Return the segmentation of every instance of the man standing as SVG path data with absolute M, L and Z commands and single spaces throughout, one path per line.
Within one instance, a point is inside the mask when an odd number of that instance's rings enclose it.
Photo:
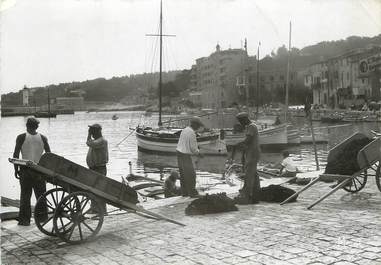
M 95 171 L 105 176 L 107 175 L 107 169 L 106 165 L 107 165 L 109 159 L 108 154 L 108 143 L 106 139 L 102 135 L 102 126 L 98 124 L 94 124 L 89 126 L 87 140 L 86 144 L 89 148 L 87 155 L 86 161 L 88 166 L 91 170 Z M 106 212 L 106 202 L 100 202 L 100 205 L 105 214 Z
M 180 175 L 180 180 L 181 190 L 182 196 L 198 197 L 198 193 L 195 187 L 196 183 L 196 174 L 193 165 L 192 159 L 191 155 L 197 155 L 201 156 L 197 143 L 196 135 L 195 131 L 196 131 L 203 126 L 200 117 L 193 117 L 190 121 L 190 126 L 189 126 L 182 130 L 178 143 L 177 148 L 177 157 Z
M 33 190 L 37 201 L 40 196 L 46 192 L 46 182 L 32 170 L 24 167 L 19 167 L 18 165 L 14 165 L 15 171 L 15 177 L 19 179 L 21 191 L 20 196 L 20 205 L 18 221 L 18 225 L 26 226 L 30 225 L 31 211 L 31 200 L 32 190 Z M 27 118 L 26 127 L 27 132 L 17 136 L 15 150 L 14 148 L 13 158 L 19 158 L 20 151 L 22 155 L 22 159 L 29 160 L 38 163 L 44 151 L 50 153 L 50 149 L 47 138 L 41 134 L 37 133 L 37 129 L 39 124 L 39 121 L 33 117 Z
M 257 174 L 257 165 L 259 158 L 260 154 L 259 135 L 257 127 L 249 118 L 248 114 L 244 112 L 237 114 L 236 118 L 245 129 L 245 140 L 237 145 L 243 149 L 245 153 L 244 161 L 245 175 L 244 181 L 244 185 L 240 192 L 239 196 L 236 199 L 237 203 L 242 204 L 259 203 L 260 184 L 259 177 Z

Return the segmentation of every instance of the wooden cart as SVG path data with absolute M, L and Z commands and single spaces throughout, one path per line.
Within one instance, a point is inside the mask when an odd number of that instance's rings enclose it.
M 357 155 L 357 162 L 360 170 L 350 175 L 328 174 L 321 174 L 300 190 L 280 204 L 283 205 L 316 183 L 321 180 L 337 180 L 338 184 L 330 191 L 306 208 L 310 209 L 338 190 L 343 189 L 348 192 L 355 193 L 361 190 L 365 187 L 368 177 L 375 177 L 378 189 L 381 191 L 381 174 L 380 155 L 381 139 L 377 137 L 367 145 L 360 150 Z M 354 140 L 367 138 L 363 133 L 355 133 L 329 151 L 327 162 L 335 161 L 345 147 Z
M 100 230 L 103 223 L 104 217 L 106 215 L 99 202 L 103 201 L 119 209 L 131 211 L 144 214 L 159 219 L 165 220 L 179 225 L 183 224 L 171 219 L 147 210 L 140 206 L 135 205 L 138 202 L 136 193 L 132 188 L 125 184 L 106 177 L 96 172 L 81 166 L 55 154 L 51 153 L 46 153 L 41 158 L 38 164 L 26 160 L 10 158 L 9 162 L 23 167 L 36 177 L 40 177 L 44 179 L 49 183 L 55 185 L 55 188 L 49 190 L 38 199 L 35 206 L 34 215 L 35 222 L 40 231 L 47 235 L 53 236 L 57 236 L 64 241 L 73 244 L 79 243 L 93 239 Z

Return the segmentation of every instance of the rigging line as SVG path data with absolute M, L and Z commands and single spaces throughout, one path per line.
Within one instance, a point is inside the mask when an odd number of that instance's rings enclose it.
M 167 44 L 166 42 L 167 47 L 166 47 L 167 49 L 168 63 L 171 55 L 172 57 L 172 59 L 175 67 L 177 67 L 174 69 L 178 69 L 177 63 L 176 62 L 175 57 L 171 48 L 172 45 L 171 40 L 172 42 L 171 38 L 168 38 Z M 168 28 L 173 28 L 171 27 L 172 23 L 170 21 L 170 17 L 168 16 L 165 20 L 165 21 L 168 26 Z M 177 35 L 176 36 L 177 38 Z
M 154 44 L 153 55 L 151 63 L 151 73 L 153 73 L 153 68 L 156 67 L 155 60 L 156 54 L 158 47 L 158 43 L 159 39 L 160 38 L 156 37 L 154 42 L 153 42 Z M 160 29 L 160 25 L 158 25 L 157 31 L 158 33 Z
M 170 64 L 168 48 L 168 44 L 169 43 L 165 42 L 164 49 L 165 61 L 164 59 L 165 63 L 166 71 L 167 73 L 170 69 Z
M 169 42 L 168 41 L 169 50 L 169 54 L 170 52 L 169 56 L 172 56 L 172 59 L 176 70 L 180 69 L 179 68 L 177 63 L 173 52 L 170 46 L 171 46 Z

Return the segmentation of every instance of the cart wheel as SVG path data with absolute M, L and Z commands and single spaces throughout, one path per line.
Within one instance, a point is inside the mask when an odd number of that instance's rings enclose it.
M 365 172 L 353 178 L 347 185 L 343 187 L 344 190 L 348 192 L 355 193 L 363 189 L 364 188 L 367 181 L 367 173 L 365 170 Z
M 46 192 L 40 196 L 35 205 L 34 214 L 34 220 L 36 225 L 40 231 L 47 235 L 52 236 L 56 235 L 54 231 L 53 220 L 54 213 L 58 205 L 62 200 L 68 193 L 62 188 L 55 188 Z
M 103 223 L 103 219 L 104 215 L 103 210 L 97 200 L 92 194 L 85 192 L 75 192 L 66 196 L 58 205 L 53 218 L 53 224 L 56 235 L 64 241 L 71 244 L 76 244 L 93 239 L 100 230 Z
M 381 193 L 381 163 L 379 163 L 377 167 L 376 174 L 375 173 L 376 183 L 378 188 Z

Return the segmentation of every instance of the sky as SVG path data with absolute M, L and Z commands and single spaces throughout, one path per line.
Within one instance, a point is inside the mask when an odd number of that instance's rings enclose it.
M 76 81 L 88 80 L 100 77 L 108 78 L 146 72 L 158 71 L 158 57 L 157 38 L 145 35 L 158 32 L 160 0 L 0 0 L 0 94 L 19 91 L 24 85 L 30 87 Z M 300 48 L 323 41 L 344 39 L 351 35 L 364 36 L 374 36 L 381 33 L 381 0 L 163 0 L 164 33 L 177 35 L 174 37 L 166 37 L 164 41 L 164 70 L 189 69 L 198 57 L 207 56 L 214 51 L 217 43 L 224 49 L 242 47 L 243 40 L 247 38 L 249 55 L 255 55 L 260 40 L 260 58 L 288 42 L 289 22 L 292 21 L 292 46 Z

